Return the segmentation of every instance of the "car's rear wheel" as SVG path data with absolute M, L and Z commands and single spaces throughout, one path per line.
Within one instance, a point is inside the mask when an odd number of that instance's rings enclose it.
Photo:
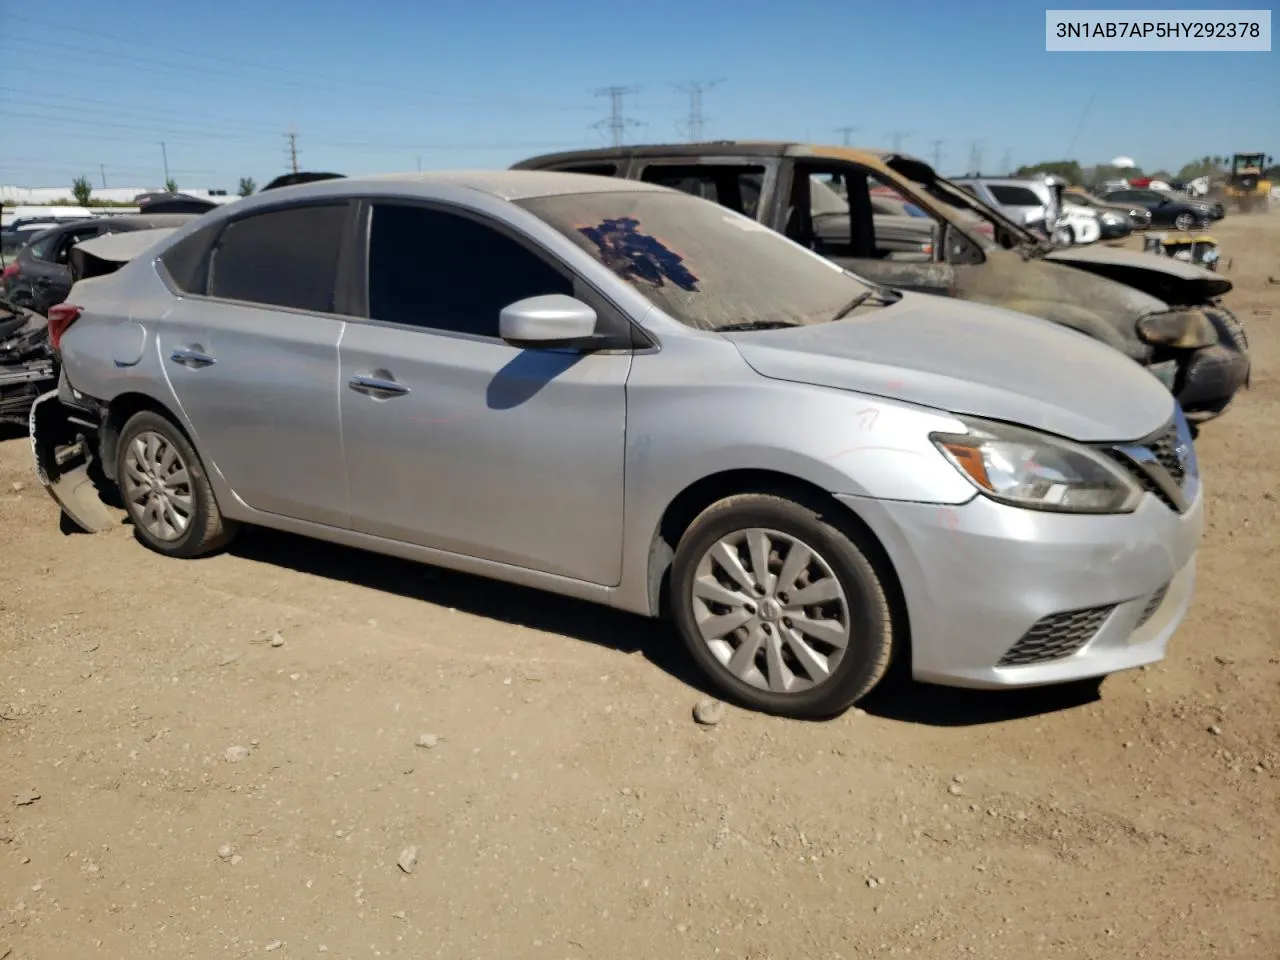
M 235 531 L 234 524 L 223 519 L 198 455 L 182 431 L 167 418 L 153 411 L 142 411 L 130 418 L 122 429 L 116 451 L 116 476 L 122 499 L 139 539 L 151 549 L 170 557 L 193 558 L 217 550 L 230 541 Z
M 1175 217 L 1174 226 L 1181 231 L 1190 231 L 1197 225 L 1198 219 L 1192 212 L 1181 212 Z
M 725 699 L 756 710 L 799 718 L 820 718 L 838 714 L 869 692 L 885 676 L 893 646 L 893 617 L 883 584 L 858 531 L 829 512 L 772 494 L 742 494 L 718 501 L 698 516 L 680 540 L 672 570 L 672 606 L 677 626 L 693 658 Z

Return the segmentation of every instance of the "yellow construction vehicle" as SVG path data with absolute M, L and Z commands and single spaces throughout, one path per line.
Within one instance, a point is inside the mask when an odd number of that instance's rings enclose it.
M 1236 153 L 1231 160 L 1231 169 L 1223 189 L 1228 204 L 1233 202 L 1237 210 L 1244 213 L 1256 211 L 1265 212 L 1268 208 L 1272 185 L 1270 181 L 1263 176 L 1264 166 L 1272 162 L 1272 158 L 1258 151 L 1257 153 Z

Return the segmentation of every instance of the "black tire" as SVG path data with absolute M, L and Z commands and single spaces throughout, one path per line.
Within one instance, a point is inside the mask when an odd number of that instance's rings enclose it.
M 1194 214 L 1189 212 L 1184 212 L 1176 215 L 1174 219 L 1174 225 L 1177 230 L 1184 232 L 1189 232 L 1195 228 L 1200 224 L 1201 219 Z
M 152 411 L 142 411 L 130 417 L 121 431 L 116 450 L 116 481 L 137 538 L 147 547 L 166 556 L 186 559 L 199 557 L 219 550 L 231 541 L 237 529 L 236 524 L 223 518 L 199 456 L 183 432 L 167 417 Z M 144 433 L 156 434 L 176 451 L 187 471 L 191 513 L 185 530 L 174 539 L 163 539 L 148 530 L 141 516 L 140 506 L 129 497 L 127 490 L 126 458 L 131 444 Z
M 836 513 L 838 507 L 805 504 L 776 494 L 754 493 L 730 496 L 706 508 L 692 523 L 678 544 L 671 572 L 671 598 L 674 621 L 693 659 L 723 698 L 746 708 L 799 719 L 820 719 L 837 715 L 870 692 L 886 674 L 894 647 L 894 617 L 882 579 L 869 555 L 875 555 L 854 523 Z M 693 591 L 698 564 L 721 538 L 752 528 L 776 531 L 802 542 L 823 557 L 846 595 L 850 629 L 847 648 L 828 677 L 798 692 L 765 691 L 738 678 L 714 655 L 700 634 L 695 613 Z

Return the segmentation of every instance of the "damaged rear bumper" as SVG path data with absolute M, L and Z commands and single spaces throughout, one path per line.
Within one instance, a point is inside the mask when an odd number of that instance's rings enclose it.
M 40 483 L 50 494 L 66 516 L 78 526 L 89 533 L 100 533 L 117 526 L 119 522 L 103 501 L 101 491 L 109 484 L 101 470 L 98 455 L 99 424 L 93 411 L 70 407 L 61 401 L 56 389 L 39 396 L 31 405 L 28 424 L 35 470 Z

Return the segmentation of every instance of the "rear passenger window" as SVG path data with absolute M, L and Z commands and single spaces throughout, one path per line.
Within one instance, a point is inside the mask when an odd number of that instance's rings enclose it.
M 425 207 L 374 203 L 370 228 L 368 286 L 369 316 L 375 320 L 495 338 L 499 336 L 499 315 L 503 307 L 527 297 L 558 293 L 573 296 L 573 280 L 512 237 L 470 217 Z
M 643 181 L 668 187 L 713 201 L 755 219 L 765 171 L 764 166 L 695 164 L 691 165 L 653 164 L 645 168 L 641 176 Z
M 200 295 L 206 294 L 211 247 L 222 225 L 220 221 L 202 227 L 168 248 L 159 259 L 174 286 L 181 292 Z
M 275 209 L 233 221 L 223 230 L 212 256 L 208 294 L 213 297 L 327 313 L 334 312 L 336 272 L 347 208 L 346 202 Z

